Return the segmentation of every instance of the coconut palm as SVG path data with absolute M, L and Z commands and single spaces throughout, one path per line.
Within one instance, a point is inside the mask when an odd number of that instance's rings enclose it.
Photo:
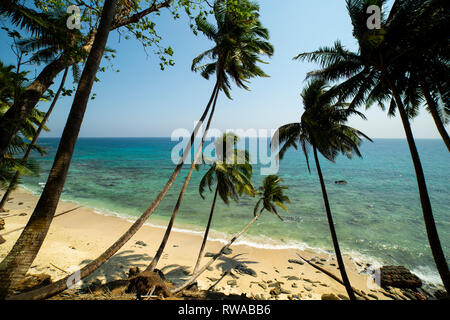
M 26 164 L 31 153 L 38 139 L 40 134 L 45 127 L 45 125 L 55 106 L 61 92 L 64 86 L 68 71 L 67 67 L 64 73 L 59 87 L 56 93 L 50 106 L 45 115 L 41 121 L 40 124 L 26 150 L 22 159 L 22 163 Z M 4 194 L 0 202 L 0 211 L 2 211 L 7 200 L 10 194 L 13 190 L 17 184 L 21 173 L 21 171 L 17 170 L 12 177 Z
M 420 27 L 429 22 L 426 20 L 415 27 L 406 30 L 399 27 L 400 23 L 394 23 L 396 14 L 405 3 L 413 3 L 409 1 L 396 1 L 388 17 L 382 16 L 382 28 L 378 30 L 367 30 L 367 7 L 374 4 L 383 7 L 387 1 L 347 0 L 348 11 L 353 25 L 353 34 L 358 42 L 359 48 L 358 52 L 352 52 L 346 49 L 337 41 L 333 47 L 325 47 L 315 51 L 301 54 L 295 58 L 319 63 L 323 69 L 310 73 L 311 77 L 334 81 L 345 80 L 336 88 L 343 98 L 352 97 L 352 107 L 356 107 L 372 99 L 376 99 L 382 88 L 388 88 L 393 108 L 397 110 L 400 115 L 415 170 L 423 215 L 429 242 L 435 263 L 446 290 L 450 292 L 450 272 L 440 241 L 435 222 L 421 162 L 414 138 L 409 120 L 409 111 L 402 98 L 406 88 L 399 87 L 406 82 L 399 78 L 399 67 L 403 58 L 407 59 L 409 53 L 424 47 L 430 46 L 434 48 L 440 46 L 436 41 L 442 40 L 441 45 L 448 42 L 448 36 L 440 31 L 447 29 L 439 23 L 431 23 L 425 34 L 421 34 L 420 40 L 417 47 L 413 46 L 412 37 Z M 432 0 L 422 3 L 423 7 L 417 8 L 418 12 L 423 12 L 427 10 L 429 4 L 448 6 L 448 2 L 437 0 Z M 448 87 L 446 85 L 439 90 L 444 96 L 448 96 Z M 443 34 L 446 38 L 442 39 L 437 36 Z M 402 34 L 407 41 L 402 43 Z M 446 22 L 445 18 L 437 20 Z M 448 15 L 441 14 L 448 19 Z M 441 86 L 434 82 L 437 87 Z
M 210 165 L 210 167 L 204 175 L 200 182 L 199 187 L 200 196 L 205 200 L 205 189 L 208 188 L 212 193 L 215 184 L 215 190 L 209 217 L 199 253 L 194 269 L 193 274 L 197 271 L 202 258 L 209 232 L 218 194 L 224 203 L 228 205 L 231 199 L 238 202 L 240 197 L 243 193 L 252 196 L 254 192 L 251 180 L 252 172 L 252 166 L 249 162 L 249 155 L 247 151 L 237 149 L 236 144 L 238 137 L 233 134 L 227 133 L 215 141 L 217 160 Z M 233 140 L 233 146 L 228 152 L 227 147 L 230 141 L 229 139 Z M 217 151 L 222 149 L 222 152 Z
M 236 41 L 236 47 L 234 52 L 228 47 L 226 57 L 230 56 L 240 51 L 237 50 L 248 52 L 241 58 L 227 59 L 235 61 L 236 65 L 230 73 L 230 78 L 236 81 L 233 75 L 240 78 L 240 81 L 247 81 L 252 77 L 259 76 L 263 76 L 262 72 L 256 65 L 257 62 L 263 62 L 259 59 L 259 55 L 265 54 L 270 55 L 273 53 L 273 49 L 269 43 L 262 40 L 268 38 L 268 31 L 260 26 L 259 22 L 256 18 L 258 12 L 253 9 L 253 11 L 247 10 L 242 12 L 250 13 L 244 22 L 254 36 L 242 35 L 240 41 Z M 149 217 L 159 205 L 173 184 L 181 170 L 199 129 L 217 98 L 218 91 L 223 90 L 217 83 L 214 89 L 207 106 L 191 136 L 190 142 L 184 150 L 182 157 L 163 189 L 152 203 L 145 211 L 124 234 L 98 257 L 79 270 L 76 276 L 80 280 L 86 277 L 96 270 L 110 258 L 142 227 Z M 71 274 L 47 286 L 12 297 L 10 299 L 44 299 L 56 294 L 67 289 L 68 283 L 75 277 L 75 274 Z M 183 186 L 182 194 L 186 189 L 191 175 L 188 175 Z M 213 107 L 207 122 L 207 127 L 209 127 L 214 109 Z M 182 196 L 177 200 L 176 210 L 180 207 Z M 234 9 L 247 1 L 239 1 L 237 5 L 232 6 Z M 259 42 L 250 48 L 252 41 Z M 216 50 L 217 55 L 222 57 L 224 55 Z M 259 27 L 255 27 L 250 21 L 254 21 Z M 236 32 L 236 39 L 239 39 L 239 33 Z M 243 61 L 247 61 L 248 65 L 243 65 Z M 244 49 L 238 49 L 240 44 Z M 193 168 L 191 167 L 190 171 L 192 175 Z M 227 6 L 222 3 L 222 8 Z M 170 234 L 170 230 L 165 233 Z M 252 51 L 254 54 L 249 56 Z M 197 153 L 196 158 L 200 155 Z M 228 16 L 228 19 L 233 18 Z
M 117 0 L 105 0 L 102 15 L 96 37 L 82 74 L 67 122 L 62 135 L 48 179 L 40 198 L 26 226 L 13 247 L 9 253 L 0 264 L 0 299 L 7 296 L 9 289 L 19 280 L 24 277 L 35 258 L 47 234 L 66 179 L 72 156 L 96 74 L 104 52 L 115 10 Z
M 266 41 L 269 37 L 268 30 L 263 28 L 259 20 L 259 6 L 255 3 L 245 0 L 238 0 L 237 5 L 225 0 L 216 0 L 213 9 L 217 27 L 210 23 L 204 18 L 196 18 L 197 28 L 207 37 L 214 42 L 215 46 L 199 55 L 192 62 L 192 71 L 200 71 L 202 76 L 207 79 L 215 74 L 216 82 L 213 92 L 215 96 L 212 111 L 203 138 L 180 193 L 162 241 L 152 261 L 145 271 L 153 271 L 161 257 L 168 240 L 182 200 L 201 150 L 216 104 L 217 98 L 221 90 L 230 100 L 231 80 L 240 88 L 248 89 L 247 84 L 252 77 L 268 77 L 257 63 L 264 62 L 260 58 L 261 54 L 270 56 L 274 53 L 272 45 Z M 208 57 L 213 62 L 199 64 Z M 237 8 L 241 9 L 242 14 L 235 15 Z
M 69 30 L 66 26 L 67 14 L 56 14 L 49 12 L 39 12 L 13 0 L 6 0 L 1 2 L 0 7 L 0 14 L 6 17 L 10 20 L 11 24 L 27 32 L 32 39 L 27 39 L 27 41 L 18 41 L 29 49 L 32 49 L 36 53 L 31 57 L 30 62 L 36 63 L 54 57 L 64 49 L 73 54 L 79 51 L 73 45 L 81 40 L 81 33 L 77 30 Z M 0 155 L 4 154 L 7 147 L 20 128 L 20 123 L 29 116 L 43 95 L 51 85 L 54 78 L 66 68 L 61 66 L 64 60 L 69 60 L 67 56 L 61 56 L 52 61 L 58 61 L 59 65 L 58 71 L 51 74 L 47 73 L 39 76 L 27 86 L 20 95 L 17 95 L 13 105 L 0 119 Z M 44 72 L 49 68 L 44 68 Z
M 313 80 L 306 86 L 301 95 L 305 109 L 300 122 L 287 124 L 279 128 L 278 131 L 281 146 L 280 151 L 280 158 L 282 158 L 287 150 L 292 147 L 297 149 L 299 143 L 300 144 L 307 160 L 308 169 L 310 170 L 309 161 L 309 149 L 312 148 L 320 183 L 333 245 L 343 282 L 345 286 L 350 299 L 356 299 L 346 272 L 334 224 L 327 193 L 318 157 L 318 151 L 328 160 L 334 162 L 339 153 L 341 153 L 350 158 L 355 154 L 361 156 L 358 148 L 361 142 L 361 137 L 371 140 L 361 132 L 344 124 L 349 116 L 355 114 L 365 118 L 361 113 L 349 108 L 344 104 L 339 103 L 333 104 L 333 97 L 331 93 L 326 91 L 326 82 L 322 80 Z
M 281 185 L 282 179 L 276 175 L 270 175 L 265 177 L 262 184 L 258 189 L 257 195 L 260 197 L 254 208 L 254 216 L 250 222 L 239 232 L 233 236 L 231 240 L 224 246 L 221 249 L 217 254 L 212 257 L 208 263 L 207 263 L 190 277 L 187 281 L 180 286 L 172 290 L 171 293 L 176 293 L 184 289 L 190 285 L 221 256 L 222 256 L 231 245 L 244 233 L 248 230 L 253 223 L 259 219 L 264 210 L 274 214 L 281 218 L 277 211 L 277 206 L 278 206 L 287 211 L 285 204 L 290 202 L 289 197 L 285 195 L 285 191 L 289 187 Z

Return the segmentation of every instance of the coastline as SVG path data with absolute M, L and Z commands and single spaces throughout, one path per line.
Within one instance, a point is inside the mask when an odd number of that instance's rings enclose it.
M 204 272 L 198 279 L 198 287 L 205 290 L 213 286 L 216 290 L 226 294 L 245 294 L 248 298 L 265 299 L 286 299 L 319 300 L 323 294 L 333 293 L 343 299 L 347 296 L 343 286 L 328 276 L 309 265 L 289 262 L 290 259 L 301 260 L 297 254 L 308 259 L 315 259 L 321 267 L 340 278 L 335 259 L 326 253 L 305 249 L 283 248 L 263 248 L 236 243 L 231 246 L 232 253 L 221 257 L 212 265 L 212 269 Z M 31 274 L 47 273 L 55 281 L 65 276 L 67 272 L 74 272 L 100 254 L 130 227 L 131 222 L 123 218 L 100 214 L 93 209 L 85 207 L 80 207 L 73 211 L 54 218 L 47 237 L 29 272 Z M 159 245 L 164 232 L 164 228 L 146 223 L 120 251 L 100 268 L 82 282 L 84 286 L 93 283 L 104 283 L 114 280 L 126 278 L 130 267 L 145 268 L 150 262 Z M 188 278 L 195 263 L 203 234 L 174 229 L 158 266 L 169 280 L 179 284 Z M 12 193 L 6 207 L 10 216 L 5 219 L 6 225 L 0 234 L 7 240 L 0 247 L 0 259 L 7 255 L 21 231 L 10 232 L 25 225 L 39 197 L 24 189 L 18 189 Z M 344 259 L 349 277 L 353 287 L 367 294 L 367 299 L 391 299 L 388 292 L 378 286 L 368 274 L 361 273 L 362 269 L 368 268 L 368 264 L 362 264 L 350 256 L 345 255 Z M 205 252 L 217 253 L 223 245 L 223 241 L 214 240 L 207 243 Z M 80 206 L 70 201 L 60 201 L 56 213 L 64 212 Z M 282 293 L 271 296 L 271 284 L 281 282 Z M 247 270 L 251 270 L 250 274 L 240 272 L 235 266 L 244 266 Z M 201 264 L 206 263 L 209 258 L 204 257 Z

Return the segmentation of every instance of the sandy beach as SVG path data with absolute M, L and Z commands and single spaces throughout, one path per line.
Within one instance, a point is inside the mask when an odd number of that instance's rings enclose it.
M 301 260 L 297 254 L 309 259 L 313 259 L 323 268 L 340 278 L 335 259 L 329 255 L 305 250 L 285 249 L 266 249 L 237 244 L 231 247 L 232 253 L 223 256 L 214 263 L 211 269 L 204 272 L 198 280 L 198 287 L 203 290 L 212 287 L 216 290 L 226 294 L 245 294 L 248 298 L 263 299 L 291 299 L 312 300 L 321 299 L 322 295 L 332 293 L 344 300 L 347 296 L 344 287 L 327 275 L 319 271 L 306 263 L 300 264 L 288 260 Z M 128 220 L 99 214 L 90 209 L 65 200 L 58 204 L 57 214 L 77 207 L 77 209 L 55 218 L 43 245 L 37 257 L 29 270 L 30 274 L 47 273 L 55 281 L 76 270 L 95 258 L 114 242 L 131 224 Z M 83 285 L 99 282 L 104 283 L 114 280 L 126 278 L 130 267 L 146 268 L 162 239 L 164 229 L 145 225 L 118 253 L 92 275 L 83 280 Z M 181 283 L 192 271 L 202 239 L 200 235 L 174 231 L 158 266 L 169 280 L 175 283 Z M 1 214 L 5 220 L 5 229 L 0 232 L 7 242 L 0 245 L 0 259 L 4 258 L 20 234 L 20 228 L 25 225 L 39 197 L 19 188 L 12 195 L 6 206 L 9 212 Z M 366 267 L 349 256 L 344 256 L 346 267 L 352 286 L 364 293 L 366 299 L 389 299 L 389 294 L 378 286 L 369 275 L 359 272 Z M 209 241 L 205 252 L 217 253 L 223 244 L 218 241 Z M 274 295 L 270 293 L 275 282 L 281 283 L 281 293 Z M 237 266 L 248 268 L 253 272 L 242 273 Z M 203 264 L 210 258 L 204 257 Z

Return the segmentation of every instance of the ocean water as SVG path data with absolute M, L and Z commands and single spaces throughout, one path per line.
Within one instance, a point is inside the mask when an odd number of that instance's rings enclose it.
M 374 143 L 364 142 L 361 149 L 364 158 L 348 159 L 340 156 L 334 164 L 321 157 L 321 163 L 339 240 L 343 253 L 348 253 L 377 265 L 384 264 L 397 264 L 406 266 L 425 280 L 432 283 L 440 282 L 431 254 L 425 230 L 414 171 L 406 140 L 376 139 Z M 174 168 L 171 158 L 171 150 L 176 143 L 167 138 L 82 138 L 78 141 L 62 197 L 96 209 L 101 213 L 118 215 L 131 220 L 136 219 L 151 203 L 164 185 Z M 332 253 L 332 244 L 327 223 L 317 172 L 311 161 L 311 174 L 307 170 L 305 158 L 301 152 L 293 150 L 288 152 L 280 164 L 279 174 L 289 188 L 287 193 L 291 200 L 289 211 L 280 213 L 286 218 L 284 222 L 266 212 L 239 241 L 256 246 L 278 248 L 311 248 Z M 424 169 L 438 231 L 446 257 L 450 259 L 450 156 L 441 140 L 416 140 Z M 198 184 L 205 169 L 194 173 L 175 224 L 176 228 L 189 232 L 202 232 L 206 223 L 212 199 L 211 193 L 204 201 L 198 194 Z M 238 231 L 252 218 L 255 199 L 243 197 L 240 202 L 228 206 L 218 200 L 212 225 L 212 237 L 216 239 L 229 239 L 230 235 Z M 55 138 L 42 138 L 38 143 L 48 149 L 48 155 L 39 159 L 42 169 L 41 177 L 23 177 L 23 187 L 38 193 L 46 181 L 59 141 Z M 186 165 L 173 187 L 149 220 L 151 224 L 164 226 L 169 219 L 188 169 Z M 263 178 L 256 164 L 254 180 L 257 186 Z M 347 180 L 347 185 L 335 184 L 335 180 Z

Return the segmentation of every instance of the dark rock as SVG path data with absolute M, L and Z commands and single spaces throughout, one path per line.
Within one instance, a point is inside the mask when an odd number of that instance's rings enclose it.
M 14 285 L 13 290 L 13 291 L 18 292 L 25 292 L 29 291 L 48 285 L 52 283 L 51 276 L 47 274 L 37 274 L 35 275 L 29 275 L 24 278 Z
M 332 294 L 322 294 L 321 299 L 322 300 L 339 300 L 339 299 L 336 295 Z
M 381 286 L 384 287 L 389 286 L 399 288 L 408 288 L 413 289 L 418 288 L 422 286 L 422 282 L 416 275 L 412 274 L 409 270 L 402 266 L 383 266 L 380 271 L 381 279 Z
M 18 205 L 23 205 L 23 202 L 19 202 Z
M 301 279 L 295 276 L 289 276 L 288 275 L 287 280 L 292 281 L 299 280 Z
M 346 185 L 347 183 L 347 181 L 343 180 L 338 180 L 334 182 L 336 183 L 334 184 Z
M 19 216 L 27 216 L 27 213 L 20 213 Z
M 378 300 L 378 297 L 375 295 L 371 293 L 370 293 L 368 294 L 367 295 L 367 296 L 372 298 L 376 300 Z
M 281 294 L 281 288 L 277 287 L 273 288 L 272 291 L 271 289 L 269 293 L 271 294 L 269 295 L 277 296 Z
M 5 228 L 5 220 L 1 218 L 0 219 L 0 230 L 6 229 Z
M 288 262 L 291 263 L 295 264 L 304 265 L 304 262 L 296 259 L 289 259 Z
M 338 297 L 342 300 L 348 300 L 350 299 L 346 296 L 342 294 L 338 294 Z

